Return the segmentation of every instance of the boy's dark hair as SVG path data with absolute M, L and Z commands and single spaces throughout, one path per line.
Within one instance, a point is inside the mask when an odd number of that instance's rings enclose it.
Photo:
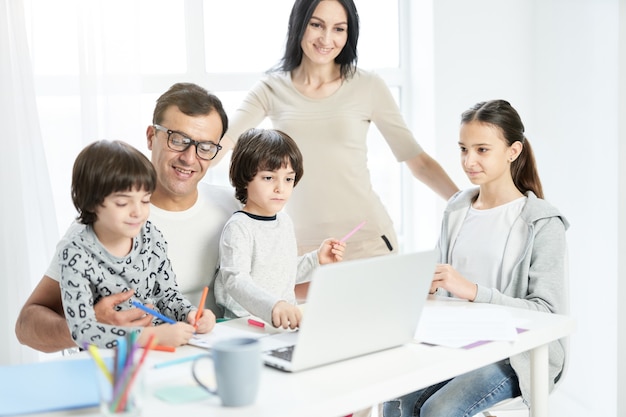
M 229 174 L 231 183 L 235 190 L 235 197 L 243 204 L 247 203 L 247 187 L 259 171 L 274 171 L 289 164 L 295 173 L 294 188 L 303 176 L 303 157 L 297 145 L 293 139 L 282 131 L 271 129 L 260 129 L 252 128 L 241 134 L 233 150 Z
M 71 192 L 73 204 L 79 213 L 77 219 L 81 224 L 93 224 L 97 218 L 95 211 L 96 207 L 102 204 L 105 198 L 113 193 L 135 189 L 144 190 L 151 193 L 155 190 L 157 178 L 155 169 L 147 157 L 138 150 L 125 142 L 117 141 L 100 140 L 85 147 L 79 154 L 76 159 L 73 167 Z
M 184 114 L 190 116 L 202 116 L 210 114 L 213 111 L 217 112 L 220 117 L 222 124 L 222 132 L 220 138 L 221 139 L 228 129 L 228 118 L 221 102 L 218 97 L 210 93 L 204 88 L 193 83 L 176 83 L 158 98 L 156 104 L 153 114 L 152 124 L 162 124 L 164 113 L 171 106 L 175 106 Z

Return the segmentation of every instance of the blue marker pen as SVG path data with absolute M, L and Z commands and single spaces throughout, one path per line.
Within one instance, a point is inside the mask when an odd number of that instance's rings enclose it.
M 177 322 L 176 321 L 163 315 L 157 311 L 153 310 L 138 302 L 134 300 L 130 302 L 136 307 L 139 308 L 147 313 L 152 315 L 158 318 L 167 323 L 171 324 L 175 324 Z

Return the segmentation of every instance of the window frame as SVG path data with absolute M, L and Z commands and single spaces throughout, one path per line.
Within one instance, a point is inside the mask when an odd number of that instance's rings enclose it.
M 434 148 L 434 139 L 432 133 L 434 121 L 430 113 L 420 116 L 421 112 L 432 107 L 432 73 L 427 70 L 433 66 L 420 65 L 424 59 L 432 59 L 428 47 L 416 50 L 416 44 L 424 46 L 430 39 L 419 41 L 424 37 L 428 38 L 429 12 L 429 3 L 398 0 L 398 11 L 399 61 L 397 67 L 375 68 L 376 72 L 384 79 L 390 88 L 398 92 L 399 106 L 409 127 L 422 147 L 431 155 Z M 262 76 L 263 72 L 211 73 L 206 70 L 206 49 L 204 33 L 204 2 L 195 0 L 184 0 L 185 38 L 194 42 L 185 42 L 187 65 L 187 72 L 180 74 L 141 75 L 139 90 L 141 94 L 161 94 L 164 83 L 170 85 L 183 80 L 204 86 L 219 96 L 224 92 L 246 91 Z M 405 165 L 396 163 L 394 168 L 400 170 L 400 218 L 394 218 L 402 251 L 432 248 L 438 229 L 438 221 L 441 208 L 434 193 L 415 180 Z M 78 96 L 75 76 L 65 76 L 35 75 L 37 96 Z M 107 95 L 124 94 L 126 85 L 137 75 L 104 75 L 101 81 L 106 88 Z M 208 171 L 204 181 L 213 182 L 227 171 L 221 162 L 216 168 Z M 416 33 L 414 28 L 426 25 L 426 29 Z M 67 224 L 59 224 L 59 228 L 62 232 Z

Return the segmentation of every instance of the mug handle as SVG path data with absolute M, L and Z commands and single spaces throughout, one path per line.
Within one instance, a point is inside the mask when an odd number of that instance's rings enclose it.
M 206 359 L 212 359 L 212 352 L 207 353 L 207 354 L 197 358 L 193 361 L 192 368 L 192 375 L 197 384 L 198 384 L 203 388 L 210 393 L 214 395 L 218 395 L 217 392 L 217 388 L 213 389 L 210 387 L 201 382 L 200 378 L 196 375 L 196 366 L 198 362 L 198 361 Z

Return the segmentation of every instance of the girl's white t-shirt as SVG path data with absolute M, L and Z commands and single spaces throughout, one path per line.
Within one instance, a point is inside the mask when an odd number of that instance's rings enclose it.
M 479 210 L 470 207 L 459 233 L 453 245 L 451 256 L 451 265 L 465 278 L 487 288 L 496 288 L 501 291 L 508 283 L 509 277 L 503 277 L 501 272 L 504 250 L 513 224 L 519 216 L 526 201 L 526 197 L 521 197 L 508 203 L 491 209 Z

